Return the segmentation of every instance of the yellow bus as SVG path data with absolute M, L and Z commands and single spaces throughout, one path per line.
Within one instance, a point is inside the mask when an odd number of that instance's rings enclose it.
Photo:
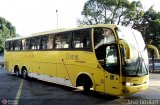
M 22 76 L 23 78 L 32 77 L 41 80 L 54 83 L 72 87 L 77 87 L 81 86 L 85 92 L 92 90 L 103 93 L 117 96 L 122 95 L 131 94 L 143 90 L 147 89 L 149 84 L 149 80 L 148 59 L 147 48 L 154 49 L 157 59 L 159 55 L 157 48 L 151 45 L 145 45 L 144 41 L 142 37 L 141 33 L 133 29 L 121 26 L 110 24 L 100 24 L 98 25 L 92 25 L 80 27 L 72 29 L 55 30 L 37 33 L 27 37 L 9 39 L 5 41 L 5 69 L 11 72 L 17 76 Z

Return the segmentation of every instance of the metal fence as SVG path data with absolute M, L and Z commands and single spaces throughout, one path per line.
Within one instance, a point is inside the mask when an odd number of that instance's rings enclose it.
M 156 60 L 155 58 L 154 62 L 154 67 L 155 69 L 153 71 L 153 64 L 152 66 L 153 63 L 151 58 L 149 58 L 149 68 L 150 72 L 160 72 L 160 59 Z

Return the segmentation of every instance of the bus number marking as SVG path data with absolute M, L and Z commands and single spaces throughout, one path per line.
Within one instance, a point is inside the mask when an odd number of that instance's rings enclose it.
M 79 56 L 74 54 L 67 53 L 66 55 L 66 59 L 71 60 L 79 60 Z

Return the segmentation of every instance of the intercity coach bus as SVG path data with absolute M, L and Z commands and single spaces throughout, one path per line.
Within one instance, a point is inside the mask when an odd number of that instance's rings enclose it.
M 117 96 L 122 95 L 130 94 L 144 90 L 148 88 L 149 82 L 148 57 L 147 48 L 153 49 L 155 53 L 157 59 L 159 55 L 157 48 L 151 45 L 145 45 L 144 41 L 142 37 L 141 33 L 131 28 L 116 25 L 108 24 L 100 24 L 98 25 L 92 25 L 80 27 L 72 29 L 65 29 L 49 31 L 44 32 L 36 33 L 27 37 L 9 39 L 5 41 L 5 69 L 11 72 L 17 76 L 21 76 L 24 78 L 30 77 L 45 81 L 63 85 L 73 87 L 77 87 L 81 86 L 86 93 L 91 90 Z

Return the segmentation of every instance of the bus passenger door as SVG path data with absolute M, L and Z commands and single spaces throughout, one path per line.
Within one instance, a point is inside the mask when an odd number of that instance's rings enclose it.
M 116 94 L 114 95 L 118 94 L 120 87 L 119 88 L 120 76 L 120 68 L 118 56 L 118 50 L 117 45 L 113 44 L 109 45 L 108 45 L 105 50 L 106 50 L 105 59 L 104 58 L 105 62 L 104 60 L 105 64 L 104 66 L 105 72 L 105 93 L 112 94 Z

